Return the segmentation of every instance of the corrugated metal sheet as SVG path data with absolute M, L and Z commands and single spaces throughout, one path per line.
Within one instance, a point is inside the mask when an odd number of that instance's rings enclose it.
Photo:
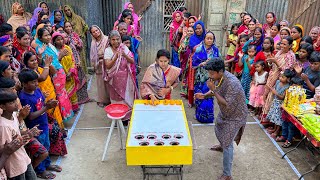
M 148 66 L 154 62 L 156 57 L 156 53 L 159 49 L 164 48 L 165 48 L 165 43 L 167 40 L 163 33 L 162 34 L 163 24 L 163 0 L 154 0 L 156 1 L 152 1 L 152 3 L 147 11 L 143 14 L 143 18 L 141 21 L 142 30 L 141 32 L 141 36 L 143 39 L 139 48 L 141 65 L 144 66 Z
M 288 8 L 287 18 L 291 25 L 297 24 L 301 24 L 304 28 L 306 35 L 308 35 L 310 30 L 314 26 L 319 26 L 320 24 L 320 0 L 312 0 L 306 1 L 294 0 L 290 0 L 290 2 Z
M 203 13 L 202 16 L 204 16 L 205 12 L 202 12 L 203 3 L 204 5 L 205 1 L 203 0 L 199 1 L 199 0 L 198 1 L 192 0 L 185 0 L 186 7 L 191 14 L 197 17 L 198 17 L 199 14 Z
M 270 12 L 274 12 L 278 20 L 286 19 L 285 18 L 287 13 L 288 5 L 288 0 L 247 0 L 246 2 L 246 6 L 245 10 L 249 13 L 252 14 L 253 17 L 259 20 L 260 23 L 263 24 L 265 23 L 265 17 L 266 13 Z
M 122 11 L 124 2 L 123 2 L 120 0 L 115 1 L 113 0 L 102 0 L 102 6 L 103 12 L 102 10 L 103 16 L 103 23 L 104 25 L 102 29 L 103 29 L 105 34 L 107 35 L 113 28 L 114 22 L 118 19 L 119 15 Z

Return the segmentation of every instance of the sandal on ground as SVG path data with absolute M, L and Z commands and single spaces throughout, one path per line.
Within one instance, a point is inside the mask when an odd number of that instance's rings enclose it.
M 218 180 L 232 180 L 232 176 L 227 176 L 223 175 L 219 177 Z
M 286 138 L 282 136 L 280 136 L 276 138 L 276 142 L 285 142 L 286 140 Z
M 39 174 L 37 174 L 37 177 L 43 179 L 53 179 L 57 176 L 56 175 L 48 171 L 44 171 L 43 173 Z
M 57 172 L 61 172 L 62 170 L 62 168 L 60 166 L 56 165 L 49 165 L 47 169 L 48 170 Z
M 223 147 L 222 149 L 221 145 L 215 145 L 209 149 L 213 151 L 223 152 Z
M 282 146 L 283 148 L 287 148 L 291 146 L 292 144 L 290 141 L 286 140 L 286 141 Z

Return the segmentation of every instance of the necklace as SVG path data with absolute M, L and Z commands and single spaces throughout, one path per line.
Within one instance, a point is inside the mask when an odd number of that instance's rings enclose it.
M 219 85 L 215 85 L 216 88 L 220 87 L 221 84 L 223 80 L 223 75 L 218 84 Z

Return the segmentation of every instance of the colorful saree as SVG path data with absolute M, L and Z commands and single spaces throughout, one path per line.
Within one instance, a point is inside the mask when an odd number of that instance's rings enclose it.
M 86 34 L 89 29 L 88 25 L 86 23 L 83 19 L 83 18 L 76 14 L 73 9 L 68 5 L 66 5 L 62 8 L 70 8 L 72 15 L 72 17 L 68 17 L 63 11 L 64 15 L 65 21 L 69 21 L 73 26 L 74 32 L 78 34 L 82 40 L 83 44 L 83 47 L 81 51 L 80 52 L 81 62 L 81 66 L 84 72 L 87 73 L 87 69 L 86 52 L 86 42 L 87 42 L 86 38 Z
M 178 78 L 181 72 L 181 69 L 171 65 L 170 64 L 168 68 L 164 73 L 163 71 L 157 63 L 154 63 L 150 65 L 146 71 L 142 81 L 140 89 L 141 97 L 144 99 L 148 99 L 150 94 L 154 94 L 156 98 L 160 100 L 165 99 L 170 99 L 171 97 L 171 93 L 165 96 L 166 97 L 160 96 L 158 95 L 158 91 L 162 88 L 166 88 L 171 86 L 175 83 L 180 81 L 179 80 Z
M 82 41 L 78 35 L 74 32 L 71 33 L 67 35 L 67 36 L 69 40 L 69 47 L 71 48 L 75 63 L 77 64 L 77 70 L 79 83 L 78 84 L 78 89 L 76 93 L 77 93 L 78 103 L 80 105 L 89 101 L 90 99 L 87 90 L 87 80 L 86 75 L 80 65 L 79 67 L 78 64 L 81 64 L 80 51 L 81 53 L 82 45 L 83 45 Z
M 137 87 L 136 89 L 135 81 L 132 74 L 131 70 L 130 65 L 127 61 L 123 56 L 119 56 L 119 57 L 116 61 L 116 62 L 111 68 L 107 70 L 106 74 L 105 79 L 107 82 L 108 88 L 109 90 L 111 103 L 118 103 L 125 104 L 132 108 L 134 100 L 138 98 Z M 111 59 L 114 54 L 111 47 L 108 47 L 105 52 L 104 58 L 108 60 L 112 60 Z M 124 44 L 120 44 L 118 51 L 126 53 L 128 55 L 131 53 L 128 48 Z M 127 113 L 126 117 L 124 117 L 124 120 L 128 120 L 130 118 L 131 114 L 132 113 Z
M 99 27 L 95 25 L 91 26 L 96 28 L 100 30 L 101 38 L 99 41 L 92 36 L 91 46 L 90 51 L 90 59 L 91 63 L 95 70 L 96 79 L 97 85 L 97 96 L 97 102 L 100 103 L 107 104 L 105 105 L 110 104 L 110 97 L 108 89 L 103 76 L 105 73 L 104 56 L 104 52 L 105 50 L 108 46 L 108 36 L 105 36 Z
M 181 43 L 179 49 L 178 51 L 180 59 L 181 66 L 182 78 L 181 76 L 182 81 L 180 93 L 181 96 L 186 97 L 188 92 L 187 87 L 187 66 L 188 60 L 191 53 L 191 49 L 189 47 L 189 43 L 190 37 L 186 36 Z M 183 48 L 181 45 L 182 45 L 186 48 Z
M 74 115 L 73 111 L 72 110 L 72 106 L 69 99 L 68 98 L 67 92 L 65 87 L 66 83 L 66 75 L 63 68 L 58 59 L 58 52 L 56 48 L 51 44 L 46 45 L 37 38 L 35 42 L 37 46 L 36 49 L 37 55 L 39 52 L 39 48 L 46 46 L 45 50 L 42 54 L 42 59 L 44 59 L 46 55 L 54 57 L 53 58 L 52 65 L 57 71 L 55 75 L 54 74 L 52 78 L 55 90 L 57 97 L 57 99 L 59 102 L 60 111 L 64 121 L 67 121 L 71 119 Z
M 196 50 L 192 58 L 192 68 L 195 69 L 194 86 L 194 93 L 203 93 L 203 94 L 207 93 L 210 89 L 208 88 L 206 83 L 208 79 L 208 73 L 204 66 L 200 66 L 200 64 L 210 59 L 211 60 L 215 57 L 219 57 L 219 50 L 214 44 L 209 48 L 207 50 L 203 41 L 199 46 L 197 46 Z M 214 101 L 213 97 L 211 97 L 203 100 L 197 99 L 195 101 L 196 110 L 195 112 L 195 116 L 198 121 L 202 123 L 213 123 L 214 119 Z
M 70 47 L 66 45 L 62 48 L 68 50 L 68 55 L 62 58 L 60 62 L 67 76 L 66 85 L 66 90 L 72 106 L 73 111 L 75 111 L 79 110 L 78 100 L 76 92 L 77 92 L 78 88 L 79 81 L 78 79 L 78 75 L 76 67 L 74 60 L 72 56 L 72 51 Z
M 284 53 L 281 51 L 279 51 L 275 56 L 276 60 L 278 61 L 279 67 L 277 65 L 273 64 L 272 63 L 272 67 L 269 73 L 268 80 L 267 78 L 266 86 L 274 87 L 276 82 L 278 79 L 280 75 L 281 71 L 283 71 L 286 69 L 293 69 L 294 63 L 295 65 L 296 59 L 295 54 L 291 51 Z M 266 88 L 264 93 L 264 97 L 267 97 L 265 101 L 262 112 L 262 117 L 264 118 L 268 113 L 270 109 L 273 99 L 273 93 L 269 90 L 271 89 Z
M 52 83 L 51 78 L 49 75 L 44 81 L 38 83 L 38 85 L 40 89 L 44 94 L 49 94 L 47 95 L 45 100 L 46 102 L 51 99 L 56 99 L 56 95 L 55 91 L 54 86 Z M 64 128 L 64 126 L 61 114 L 60 109 L 61 108 L 57 107 L 56 108 L 48 110 L 47 113 L 53 116 L 54 118 L 58 123 L 60 127 L 60 128 Z M 39 66 L 36 72 L 38 75 L 42 74 L 44 69 L 40 67 Z

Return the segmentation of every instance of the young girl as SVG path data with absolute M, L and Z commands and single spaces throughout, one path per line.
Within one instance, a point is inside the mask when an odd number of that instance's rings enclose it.
M 239 53 L 243 53 L 242 48 L 244 44 L 248 41 L 249 37 L 248 35 L 240 35 L 240 36 L 237 43 L 238 48 L 236 50 L 234 54 L 234 58 L 232 58 L 229 60 L 228 60 L 224 62 L 228 63 L 232 62 L 233 64 L 232 66 L 235 68 L 231 69 L 231 72 L 235 74 L 238 78 L 240 78 L 242 71 L 242 67 L 241 69 L 238 65 L 239 56 L 238 55 Z
M 236 48 L 238 37 L 237 30 L 238 32 L 238 24 L 233 24 L 231 27 L 230 34 L 230 36 L 226 30 L 227 43 L 227 47 L 229 47 L 227 53 L 226 60 L 230 60 L 230 59 L 234 58 L 234 53 Z M 229 64 L 228 62 L 228 69 L 231 70 L 232 68 Z
M 266 64 L 266 59 L 272 57 L 274 57 L 274 43 L 273 38 L 269 37 L 266 37 L 263 42 L 262 51 L 258 52 L 255 57 L 254 63 L 255 63 L 260 60 L 263 60 Z M 253 66 L 250 71 L 250 75 L 253 76 L 255 72 L 255 67 Z M 266 65 L 264 71 L 269 71 L 269 69 Z
M 266 118 L 275 124 L 273 128 L 269 128 L 268 131 L 271 135 L 271 137 L 276 138 L 278 135 L 280 131 L 280 125 L 281 127 L 283 121 L 281 111 L 280 109 L 285 96 L 285 91 L 289 88 L 290 84 L 290 80 L 293 76 L 294 78 L 295 73 L 289 69 L 287 69 L 280 75 L 279 80 L 276 81 L 275 88 L 273 88 L 267 85 L 266 87 L 269 88 L 272 93 L 273 93 L 274 97 L 272 104 Z
M 181 67 L 180 62 L 178 54 L 178 49 L 179 47 L 182 34 L 182 30 L 181 33 L 177 31 L 182 24 L 183 22 L 183 16 L 182 12 L 178 11 L 177 11 L 172 14 L 172 22 L 170 26 L 170 33 L 169 38 L 170 44 L 172 48 L 171 64 L 177 67 Z
M 263 96 L 264 91 L 266 82 L 267 80 L 268 72 L 264 70 L 266 66 L 266 65 L 265 61 L 261 60 L 259 60 L 254 64 L 255 70 L 256 71 L 254 74 L 253 79 L 251 85 L 252 83 L 250 90 L 249 104 L 255 111 L 255 115 L 259 116 L 261 114 L 263 105 L 264 105 L 262 96 Z
M 243 53 L 239 53 L 239 59 L 238 63 L 239 67 L 243 67 L 243 71 L 241 79 L 241 83 L 244 90 L 247 102 L 248 104 L 250 92 L 250 85 L 252 78 L 250 74 L 250 72 L 251 66 L 255 58 L 256 50 L 256 46 L 252 45 L 250 45 L 245 55 Z
M 287 148 L 291 146 L 292 144 L 293 137 L 294 137 L 297 131 L 297 130 L 294 124 L 287 120 L 284 120 L 282 124 L 282 135 L 277 137 L 276 140 L 278 142 L 284 142 L 282 146 L 283 148 Z M 293 86 L 294 87 L 301 87 L 303 83 L 303 80 L 297 76 L 296 76 L 291 79 L 291 84 L 293 84 L 289 87 Z
M 187 65 L 188 59 L 190 55 L 192 50 L 189 48 L 189 44 L 190 38 L 194 33 L 193 27 L 188 27 L 187 34 L 187 36 L 183 39 L 182 40 L 178 51 L 180 59 L 181 64 L 181 68 L 182 76 L 181 75 L 182 82 L 180 94 L 182 97 L 186 97 L 187 95 L 187 78 L 186 80 L 187 74 Z
M 314 50 L 312 45 L 308 43 L 304 44 L 303 43 L 300 47 L 300 50 L 298 52 L 297 64 L 304 69 L 310 66 L 310 62 L 309 61 L 311 54 Z
M 274 13 L 272 12 L 268 12 L 266 15 L 266 23 L 262 25 L 264 26 L 262 27 L 264 31 L 266 36 L 270 36 L 271 30 L 274 25 L 276 21 L 276 17 Z

